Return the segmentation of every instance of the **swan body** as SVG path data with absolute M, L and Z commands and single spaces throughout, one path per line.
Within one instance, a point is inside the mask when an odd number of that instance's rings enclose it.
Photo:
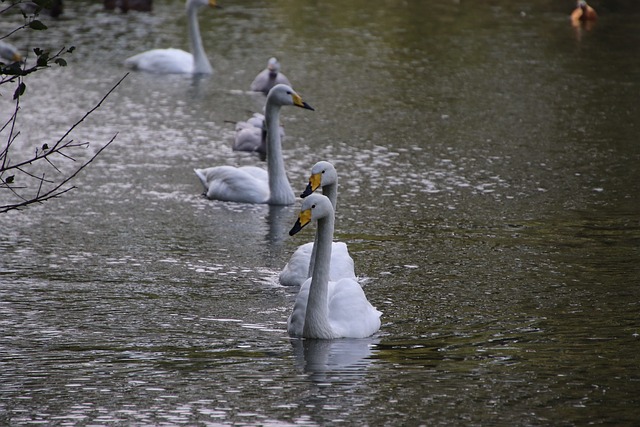
M 133 56 L 125 60 L 124 64 L 129 68 L 136 70 L 161 74 L 211 74 L 213 70 L 204 50 L 198 24 L 197 15 L 198 10 L 205 6 L 217 7 L 216 0 L 186 0 L 186 9 L 190 42 L 192 53 L 177 49 L 172 48 L 166 49 L 154 49 Z
M 313 255 L 314 242 L 309 242 L 298 247 L 279 275 L 280 284 L 286 286 L 300 286 L 312 275 L 314 254 Z M 321 186 L 323 194 L 329 198 L 335 211 L 337 203 L 337 196 L 338 176 L 334 167 L 330 162 L 322 161 L 315 164 L 312 168 L 309 183 L 301 197 L 306 197 Z M 335 281 L 341 278 L 349 278 L 356 281 L 354 262 L 349 253 L 347 245 L 342 242 L 333 242 L 332 247 L 330 269 L 330 280 Z
M 0 62 L 8 61 L 8 63 L 22 62 L 23 58 L 16 47 L 9 43 L 0 40 Z
M 294 203 L 295 197 L 287 177 L 282 152 L 280 133 L 271 129 L 278 129 L 280 110 L 282 106 L 290 105 L 313 110 L 290 86 L 280 84 L 272 88 L 267 97 L 265 112 L 265 120 L 267 128 L 267 171 L 254 167 L 241 167 L 221 166 L 194 170 L 204 187 L 206 196 L 211 199 L 249 203 L 266 203 L 274 205 L 286 205 Z
M 334 226 L 334 212 L 331 201 L 324 195 L 312 194 L 303 201 L 299 217 L 289 234 L 294 235 L 313 220 L 317 222 L 315 264 L 312 277 L 305 281 L 296 298 L 292 312 L 288 319 L 288 333 L 292 336 L 316 339 L 355 338 L 364 338 L 370 336 L 379 330 L 381 313 L 370 304 L 358 282 L 349 278 L 343 278 L 337 281 L 329 281 L 329 274 Z
M 585 21 L 593 21 L 597 20 L 598 16 L 596 11 L 590 6 L 589 6 L 585 0 L 578 0 L 576 7 L 573 11 L 570 17 L 573 24 L 575 25 Z
M 266 154 L 266 128 L 264 115 L 259 113 L 255 113 L 252 117 L 246 121 L 237 122 L 235 128 L 236 132 L 233 146 L 233 150 L 236 151 L 257 152 L 261 154 Z M 278 127 L 281 140 L 284 140 L 284 129 L 280 124 Z
M 278 84 L 285 84 L 291 87 L 291 84 L 285 75 L 280 72 L 280 64 L 274 56 L 268 60 L 267 68 L 260 72 L 253 81 L 250 86 L 250 91 L 261 92 L 267 95 L 271 88 Z

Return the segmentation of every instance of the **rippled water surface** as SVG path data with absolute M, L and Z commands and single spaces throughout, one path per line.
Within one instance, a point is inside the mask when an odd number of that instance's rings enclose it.
M 117 133 L 116 141 L 73 182 L 78 187 L 57 200 L 0 216 L 0 423 L 10 425 L 288 425 L 538 425 L 635 424 L 640 417 L 640 102 L 640 11 L 633 2 L 593 2 L 602 15 L 592 28 L 573 28 L 567 19 L 574 2 L 489 1 L 472 5 L 454 1 L 363 2 L 222 1 L 224 8 L 200 13 L 204 43 L 216 74 L 201 79 L 133 73 L 70 137 L 93 144 L 75 155 L 82 160 Z M 289 238 L 299 205 L 276 208 L 205 200 L 193 167 L 264 164 L 254 155 L 232 152 L 233 124 L 260 110 L 263 99 L 246 92 L 251 80 L 273 54 L 281 60 L 284 72 L 315 111 L 283 109 L 285 162 L 294 190 L 303 191 L 311 165 L 322 158 L 334 162 L 341 178 L 335 238 L 347 242 L 369 300 L 384 313 L 380 332 L 366 340 L 302 341 L 288 338 L 285 323 L 298 290 L 279 286 L 276 277 L 297 245 L 312 240 L 313 228 Z M 155 47 L 188 47 L 182 1 L 156 1 L 153 14 L 105 12 L 99 2 L 76 1 L 42 33 L 16 33 L 10 40 L 21 48 L 77 46 L 64 69 L 54 67 L 29 77 L 21 108 L 14 158 L 30 154 L 43 141 L 55 141 L 127 72 L 121 64 L 127 56 Z M 3 86 L 0 107 L 3 124 L 14 106 Z M 18 15 L 0 20 L 2 32 L 23 21 Z

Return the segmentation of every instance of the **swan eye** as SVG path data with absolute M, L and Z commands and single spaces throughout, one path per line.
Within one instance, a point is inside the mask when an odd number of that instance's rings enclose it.
M 316 205 L 314 203 L 312 206 L 312 209 L 315 209 Z

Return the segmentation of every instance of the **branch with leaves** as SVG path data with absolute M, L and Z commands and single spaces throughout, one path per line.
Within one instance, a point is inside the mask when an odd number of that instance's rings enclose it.
M 55 64 L 63 67 L 68 64 L 62 56 L 73 52 L 75 48 L 63 48 L 53 53 L 37 48 L 32 49 L 36 57 L 35 65 L 29 66 L 22 60 L 10 60 L 6 64 L 0 57 L 0 89 L 7 84 L 14 84 L 13 95 L 14 107 L 6 121 L 0 124 L 0 139 L 6 137 L 6 141 L 0 151 L 0 213 L 16 210 L 60 196 L 75 188 L 70 182 L 84 169 L 105 149 L 116 139 L 117 133 L 87 160 L 82 162 L 65 176 L 60 165 L 60 160 L 75 162 L 77 150 L 89 147 L 90 142 L 77 142 L 69 138 L 70 134 L 91 114 L 100 107 L 105 100 L 122 82 L 128 74 L 122 77 L 93 108 L 67 130 L 61 138 L 51 144 L 44 143 L 35 148 L 34 153 L 14 163 L 12 157 L 14 144 L 20 135 L 17 123 L 20 108 L 20 101 L 27 89 L 25 78 L 31 74 Z M 13 31 L 9 35 L 24 29 L 39 31 L 47 29 L 46 25 L 36 19 L 37 14 L 27 16 L 23 13 L 26 23 Z M 40 10 L 50 4 L 50 0 L 32 0 Z M 0 10 L 0 16 L 22 2 L 19 0 L 6 8 Z M 41 171 L 47 165 L 53 174 L 53 178 Z M 10 52 L 18 52 L 11 46 Z M 0 43 L 4 43 L 0 35 Z

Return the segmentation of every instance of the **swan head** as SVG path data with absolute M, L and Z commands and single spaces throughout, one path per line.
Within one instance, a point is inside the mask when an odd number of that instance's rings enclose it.
M 312 167 L 308 185 L 300 197 L 304 198 L 310 195 L 320 187 L 331 185 L 336 185 L 338 177 L 334 166 L 330 162 L 324 161 L 320 161 Z
M 267 96 L 267 104 L 282 106 L 287 105 L 291 105 L 307 109 L 314 111 L 314 108 L 302 100 L 301 96 L 294 91 L 290 86 L 283 84 L 278 84 L 270 90 Z
M 303 200 L 299 216 L 293 227 L 289 232 L 289 236 L 293 236 L 312 221 L 316 221 L 333 215 L 333 207 L 330 200 L 326 196 L 318 194 L 312 194 Z
M 274 57 L 273 57 L 268 60 L 267 69 L 269 72 L 270 77 L 275 78 L 279 72 L 280 70 L 280 64 L 276 58 Z

